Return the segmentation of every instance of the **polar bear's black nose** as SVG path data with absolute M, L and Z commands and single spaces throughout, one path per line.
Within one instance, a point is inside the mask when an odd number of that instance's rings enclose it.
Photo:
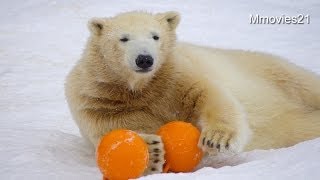
M 146 69 L 152 66 L 153 65 L 153 61 L 154 61 L 152 57 L 149 55 L 139 55 L 136 60 L 136 64 L 139 68 Z

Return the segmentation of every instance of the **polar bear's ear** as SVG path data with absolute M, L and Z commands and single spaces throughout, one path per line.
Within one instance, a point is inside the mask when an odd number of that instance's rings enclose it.
M 91 32 L 92 33 L 96 35 L 101 35 L 102 32 L 105 27 L 106 29 L 107 24 L 107 20 L 104 18 L 92 18 L 88 23 L 88 27 Z
M 160 21 L 160 22 L 168 25 L 170 29 L 171 30 L 175 30 L 178 25 L 180 21 L 180 14 L 178 12 L 170 11 L 168 12 L 156 14 L 156 16 Z

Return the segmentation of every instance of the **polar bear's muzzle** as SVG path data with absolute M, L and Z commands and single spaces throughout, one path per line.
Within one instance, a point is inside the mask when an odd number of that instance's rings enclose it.
M 158 60 L 157 45 L 156 43 L 152 41 L 147 39 L 142 39 L 144 40 L 133 40 L 129 42 L 127 42 L 126 47 L 126 59 L 128 63 L 128 64 L 132 70 L 138 73 L 144 73 L 152 71 L 158 66 Z

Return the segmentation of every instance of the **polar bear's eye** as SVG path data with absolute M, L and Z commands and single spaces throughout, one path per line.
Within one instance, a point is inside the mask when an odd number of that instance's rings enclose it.
M 154 40 L 159 40 L 159 36 L 155 35 L 153 37 Z
M 126 41 L 130 40 L 126 37 L 122 38 L 121 37 L 120 41 L 124 42 L 128 42 Z

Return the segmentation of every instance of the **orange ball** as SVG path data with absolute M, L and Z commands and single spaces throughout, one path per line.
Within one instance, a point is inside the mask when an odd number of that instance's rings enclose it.
M 108 179 L 111 180 L 115 179 L 119 180 L 126 179 L 137 178 L 142 175 L 148 164 L 149 158 L 148 148 L 147 145 L 141 137 L 136 133 L 132 131 L 128 130 L 121 129 L 112 131 L 104 136 L 101 140 L 99 145 L 97 149 L 97 163 L 100 170 L 104 176 L 104 179 Z
M 165 162 L 164 172 L 172 171 L 173 172 L 189 172 L 193 170 L 198 164 L 202 158 L 203 153 L 201 149 L 197 146 L 200 135 L 200 133 L 198 129 L 192 125 L 192 124 L 180 121 L 174 121 L 169 123 L 168 123 L 161 127 L 158 132 L 158 135 L 160 135 L 164 144 L 165 152 L 165 156 L 166 164 Z

